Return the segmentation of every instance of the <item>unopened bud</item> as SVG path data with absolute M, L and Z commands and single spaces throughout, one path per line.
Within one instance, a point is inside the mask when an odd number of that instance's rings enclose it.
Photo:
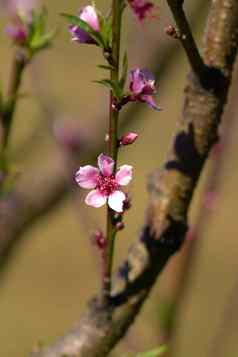
M 165 27 L 165 33 L 169 36 L 175 38 L 173 39 L 178 39 L 179 37 L 179 35 L 175 27 L 171 25 L 169 25 Z
M 134 143 L 138 137 L 138 134 L 133 132 L 130 132 L 124 135 L 120 138 L 120 144 L 123 145 L 129 145 Z
M 22 25 L 8 25 L 5 30 L 7 34 L 15 44 L 20 46 L 25 44 L 28 36 L 27 31 L 27 29 Z
M 121 221 L 122 222 L 117 222 L 115 226 L 117 230 L 118 231 L 119 231 L 123 229 L 124 229 L 125 226 L 123 222 Z
M 96 230 L 93 235 L 93 241 L 96 246 L 100 249 L 104 249 L 105 248 L 107 243 L 106 239 L 101 230 Z
M 128 194 L 126 194 L 126 198 L 123 202 L 123 211 L 128 210 L 131 208 L 131 199 Z

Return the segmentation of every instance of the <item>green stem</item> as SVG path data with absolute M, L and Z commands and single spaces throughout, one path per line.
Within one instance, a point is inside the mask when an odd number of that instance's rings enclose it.
M 115 81 L 119 81 L 120 53 L 121 22 L 122 18 L 123 0 L 113 0 L 112 5 L 112 57 L 113 67 L 111 71 L 111 80 Z M 103 279 L 103 297 L 104 301 L 107 301 L 110 295 L 111 285 L 111 280 L 113 261 L 114 243 L 116 232 L 115 226 L 113 222 L 115 212 L 108 206 L 107 209 L 107 242 L 105 258 L 105 267 Z M 109 126 L 108 155 L 113 158 L 115 163 L 114 168 L 114 173 L 117 167 L 118 147 L 118 124 L 119 114 L 118 110 L 114 108 L 113 103 L 116 102 L 112 92 L 110 93 L 109 110 Z

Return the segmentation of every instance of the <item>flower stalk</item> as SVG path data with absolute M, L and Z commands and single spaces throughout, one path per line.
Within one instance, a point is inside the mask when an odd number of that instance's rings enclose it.
M 112 51 L 111 55 L 113 65 L 111 71 L 110 76 L 112 81 L 119 82 L 120 55 L 121 26 L 122 16 L 124 1 L 122 0 L 112 0 Z M 105 256 L 105 267 L 103 279 L 103 301 L 107 301 L 110 295 L 111 285 L 111 280 L 113 261 L 114 246 L 114 242 L 117 230 L 114 223 L 114 216 L 115 212 L 107 204 L 107 242 Z M 108 155 L 113 159 L 115 163 L 114 168 L 114 174 L 117 168 L 118 150 L 119 147 L 118 142 L 118 127 L 119 111 L 114 104 L 116 100 L 111 90 L 110 95 L 109 106 L 109 110 Z

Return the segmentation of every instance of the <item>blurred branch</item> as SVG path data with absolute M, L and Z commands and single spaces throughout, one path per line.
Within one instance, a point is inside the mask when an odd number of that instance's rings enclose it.
M 183 116 L 179 122 L 169 155 L 163 169 L 155 172 L 150 181 L 149 186 L 150 197 L 145 224 L 139 239 L 132 247 L 127 259 L 119 270 L 115 279 L 109 303 L 101 306 L 98 298 L 92 299 L 87 310 L 82 317 L 77 327 L 48 348 L 33 353 L 33 357 L 56 357 L 63 356 L 98 357 L 107 355 L 133 322 L 158 275 L 165 266 L 168 260 L 180 247 L 184 239 L 187 228 L 187 213 L 195 187 L 209 152 L 217 138 L 217 130 L 226 101 L 231 79 L 232 67 L 237 53 L 238 41 L 238 5 L 237 0 L 221 0 L 212 2 L 207 25 L 204 49 L 204 61 L 210 68 L 207 74 L 206 80 L 201 83 L 191 73 L 186 89 Z
M 192 224 L 188 232 L 186 241 L 178 255 L 175 267 L 171 272 L 174 277 L 174 281 L 173 294 L 169 300 L 166 308 L 167 318 L 168 321 L 164 321 L 164 339 L 167 343 L 174 340 L 173 338 L 177 331 L 176 328 L 177 314 L 182 303 L 193 273 L 193 266 L 196 261 L 197 255 L 202 242 L 203 235 L 211 219 L 219 204 L 219 196 L 224 177 L 227 173 L 226 166 L 227 160 L 237 132 L 236 114 L 238 109 L 237 100 L 236 88 L 232 88 L 231 99 L 222 121 L 222 127 L 219 127 L 220 138 L 216 145 L 214 145 L 210 154 L 209 158 L 211 162 L 208 171 L 204 191 L 202 194 L 200 207 L 198 209 L 198 215 L 195 220 L 195 224 Z M 217 352 L 219 349 L 218 344 L 219 338 L 217 338 L 217 342 L 213 345 Z M 236 69 L 235 77 L 233 81 L 237 84 L 238 76 L 238 72 Z M 173 346 L 169 346 L 171 355 L 175 355 L 175 351 L 173 351 Z M 219 342 L 223 343 L 221 337 Z

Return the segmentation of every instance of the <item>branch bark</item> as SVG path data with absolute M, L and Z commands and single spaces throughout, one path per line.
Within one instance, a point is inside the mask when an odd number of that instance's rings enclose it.
M 113 347 L 125 333 L 134 320 L 154 283 L 158 275 L 165 266 L 169 258 L 178 250 L 182 243 L 187 229 L 187 214 L 194 190 L 210 149 L 217 139 L 217 130 L 226 101 L 230 84 L 233 64 L 237 53 L 238 41 L 238 0 L 214 0 L 209 13 L 204 48 L 204 61 L 208 68 L 206 76 L 201 83 L 193 74 L 190 74 L 185 92 L 185 99 L 183 115 L 179 122 L 169 155 L 163 169 L 155 172 L 150 181 L 149 186 L 150 198 L 145 223 L 139 240 L 132 246 L 127 259 L 119 270 L 115 279 L 109 303 L 105 305 L 101 305 L 98 298 L 94 298 L 89 304 L 88 308 L 76 328 L 67 334 L 50 347 L 32 354 L 35 357 L 57 357 L 61 356 L 80 357 L 99 357 L 107 355 Z

